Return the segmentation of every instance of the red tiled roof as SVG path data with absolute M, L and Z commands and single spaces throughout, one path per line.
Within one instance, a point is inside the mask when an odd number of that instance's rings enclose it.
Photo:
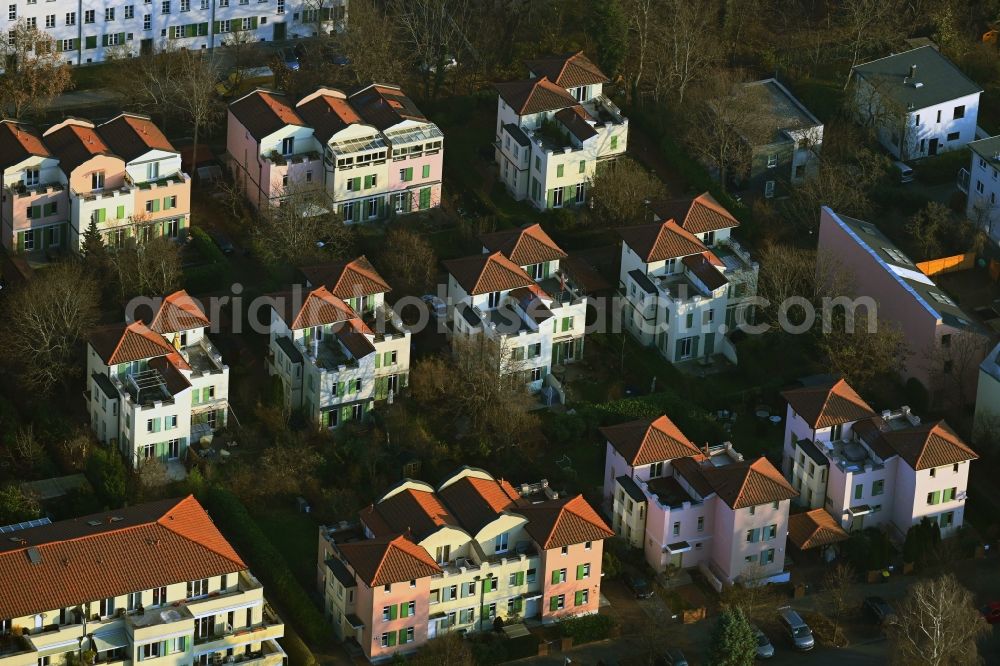
M 502 512 L 512 507 L 520 497 L 517 491 L 507 482 L 503 480 L 486 479 L 476 476 L 468 475 L 440 489 L 438 494 L 461 524 L 470 534 L 474 535 Z
M 468 294 L 475 295 L 509 290 L 532 285 L 534 281 L 528 276 L 520 266 L 514 263 L 499 251 L 488 255 L 481 255 L 445 261 L 443 265 Z
M 43 140 L 53 156 L 59 158 L 61 170 L 68 175 L 78 167 L 96 155 L 113 155 L 112 151 L 90 123 L 70 120 L 53 131 L 51 127 L 43 136 Z
M 325 286 L 320 286 L 309 293 L 304 300 L 300 309 L 292 317 L 292 321 L 288 328 L 297 330 L 330 324 L 355 318 L 355 314 L 347 304 L 329 292 Z
M 601 432 L 631 466 L 643 466 L 657 462 L 698 455 L 700 451 L 666 415 L 652 419 L 644 419 L 600 428 Z
M 538 223 L 520 229 L 495 232 L 481 235 L 480 239 L 487 250 L 491 252 L 500 252 L 518 266 L 526 266 L 564 258 L 568 255 L 546 234 Z
M 681 228 L 675 221 L 669 220 L 664 222 L 619 229 L 619 233 L 625 242 L 645 263 L 649 263 L 701 253 L 707 250 L 703 243 L 692 234 Z
M 849 539 L 848 534 L 824 508 L 818 508 L 807 512 L 790 515 L 788 521 L 788 538 L 800 551 L 828 545 Z
M 568 89 L 593 84 L 599 84 L 608 82 L 608 77 L 592 62 L 584 55 L 583 50 L 572 54 L 528 60 L 524 63 L 534 75 L 547 77 L 557 85 L 563 88 Z
M 96 128 L 98 133 L 113 152 L 127 162 L 134 160 L 152 150 L 157 150 L 176 153 L 175 149 L 155 123 L 148 117 L 124 113 Z
M 734 509 L 744 508 L 797 497 L 799 494 L 766 458 L 762 457 L 752 463 L 747 461 L 731 463 L 720 467 L 702 466 L 702 473 L 722 500 Z
M 41 134 L 34 128 L 14 120 L 0 120 L 0 170 L 4 169 L 19 163 L 30 156 L 36 156 L 45 157 L 50 156 L 50 152 L 43 142 Z
M 302 267 L 300 271 L 307 281 L 314 286 L 324 286 L 335 296 L 344 300 L 380 293 L 385 293 L 391 291 L 391 287 L 377 271 L 366 257 L 363 255 L 347 263 L 324 264 Z
M 432 490 L 406 488 L 360 511 L 361 519 L 377 537 L 393 534 L 409 533 L 417 540 L 421 540 L 445 526 L 459 524 Z
M 90 335 L 90 344 L 105 362 L 109 366 L 162 356 L 172 353 L 176 350 L 165 341 L 161 335 L 153 331 L 141 322 L 137 321 L 127 325 L 115 324 L 97 329 Z
M 693 234 L 700 234 L 727 228 L 738 227 L 739 223 L 708 191 L 692 199 L 683 199 L 655 202 L 651 206 L 653 212 L 659 221 L 668 220 L 674 220 L 684 229 Z
M 234 116 L 258 142 L 265 137 L 289 125 L 305 127 L 305 123 L 289 102 L 286 96 L 276 93 L 258 89 L 231 103 L 229 109 Z
M 502 83 L 497 83 L 496 87 L 502 99 L 519 115 L 528 115 L 541 112 L 556 110 L 577 105 L 577 100 L 564 89 L 553 83 L 544 76 L 540 78 Z
M 366 324 L 358 318 L 347 320 L 343 325 L 337 327 L 335 333 L 337 337 L 343 344 L 355 359 L 361 359 L 376 351 L 374 344 L 367 336 L 373 334 Z
M 786 391 L 782 394 L 794 411 L 814 429 L 821 429 L 874 416 L 875 412 L 850 386 L 845 380 L 841 379 L 831 385 L 807 386 Z
M 182 499 L 165 500 L 54 523 L 50 525 L 20 530 L 8 536 L 24 539 L 23 543 L 4 538 L 0 543 L 0 617 L 17 618 L 143 590 L 246 570 L 246 565 L 217 529 L 208 515 L 192 496 Z M 38 564 L 30 561 L 37 550 Z
M 299 114 L 314 130 L 314 135 L 323 142 L 327 142 L 334 134 L 351 125 L 363 122 L 361 117 L 351 106 L 344 93 L 338 90 L 322 88 L 299 101 L 296 106 Z
M 210 326 L 210 322 L 199 304 L 184 290 L 180 290 L 164 298 L 150 325 L 150 329 L 158 333 L 164 334 L 190 330 Z
M 882 439 L 916 471 L 949 465 L 961 462 L 978 459 L 978 455 L 942 420 L 896 431 L 889 430 L 882 433 Z
M 394 537 L 386 537 L 340 544 L 338 546 L 340 553 L 362 581 L 370 587 L 386 585 L 418 579 L 441 573 L 441 569 L 423 548 L 401 535 Z
M 349 96 L 350 105 L 368 123 L 381 130 L 385 130 L 405 120 L 412 120 L 427 122 L 427 118 L 407 95 L 399 87 L 382 84 L 374 84 Z
M 614 533 L 581 494 L 571 499 L 560 499 L 519 506 L 516 511 L 528 520 L 525 527 L 531 537 L 545 550 L 613 537 Z

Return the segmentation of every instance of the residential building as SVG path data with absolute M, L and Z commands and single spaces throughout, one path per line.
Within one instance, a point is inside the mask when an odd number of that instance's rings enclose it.
M 982 88 L 971 80 L 943 54 L 933 46 L 927 45 L 855 66 L 852 71 L 855 114 L 860 123 L 875 130 L 881 144 L 897 159 L 907 160 L 936 155 L 945 151 L 960 148 L 976 139 L 979 100 Z
M 4 666 L 81 663 L 90 651 L 95 663 L 131 664 L 150 660 L 179 665 L 237 663 L 249 666 L 281 666 L 288 659 L 277 641 L 284 636 L 283 624 L 265 600 L 263 587 L 193 496 L 143 504 L 52 523 L 47 518 L 2 528 L 5 535 L 0 547 L 0 644 L 0 663 Z
M 782 393 L 788 403 L 782 458 L 783 471 L 793 486 L 800 491 L 799 502 L 810 509 L 825 509 L 843 530 L 854 531 L 873 526 L 885 527 L 893 538 L 901 540 L 911 526 L 926 518 L 938 524 L 944 537 L 952 535 L 963 525 L 970 462 L 979 457 L 942 421 L 924 423 L 905 406 L 897 410 L 877 413 L 843 380 L 799 387 Z
M 960 172 L 959 187 L 967 194 L 966 213 L 967 218 L 986 232 L 994 242 L 1000 242 L 1000 217 L 1000 208 L 997 203 L 1000 196 L 1000 143 L 1000 135 L 970 142 L 968 146 L 971 151 L 969 168 Z
M 320 427 L 333 428 L 347 421 L 363 419 L 377 401 L 390 400 L 407 385 L 410 360 L 410 333 L 385 301 L 389 286 L 365 257 L 341 264 L 313 266 L 302 269 L 304 283 L 286 292 L 272 296 L 268 373 L 280 379 L 286 404 L 291 409 L 302 409 L 308 418 Z
M 333 88 L 321 88 L 294 103 L 282 94 L 257 89 L 229 105 L 227 147 L 231 170 L 252 204 L 260 210 L 295 195 L 312 193 L 337 210 L 347 223 L 365 222 L 440 206 L 443 162 L 443 135 L 438 127 L 426 118 L 407 95 L 397 86 L 374 84 L 349 96 Z
M 647 563 L 658 573 L 668 568 L 696 567 L 723 586 L 748 575 L 773 582 L 786 577 L 783 571 L 790 500 L 799 495 L 766 458 L 748 461 L 728 443 L 699 450 L 666 415 L 600 428 L 607 442 L 604 481 L 604 501 L 616 533 L 644 552 Z
M 51 50 L 58 53 L 70 66 L 102 62 L 111 57 L 131 56 L 173 48 L 200 50 L 226 46 L 236 35 L 244 43 L 297 39 L 342 31 L 347 25 L 347 0 L 323 0 L 314 3 L 303 0 L 216 0 L 145 0 L 140 3 L 111 6 L 89 0 L 83 3 L 55 0 L 44 3 L 29 0 L 8 5 L 7 19 L 0 19 L 0 28 L 5 35 L 20 23 L 36 27 L 52 39 Z
M 627 144 L 628 120 L 603 92 L 603 85 L 608 82 L 607 76 L 581 52 L 527 61 L 529 79 L 496 84 L 499 94 L 494 148 L 501 179 L 510 194 L 517 200 L 527 200 L 535 207 L 541 210 L 581 204 L 587 202 L 587 191 L 600 163 L 623 154 Z
M 620 229 L 622 244 L 618 289 L 624 298 L 624 318 L 626 327 L 643 345 L 655 347 L 666 360 L 673 363 L 721 354 L 735 364 L 736 352 L 724 333 L 735 329 L 740 322 L 745 300 L 755 295 L 758 265 L 729 233 L 739 222 L 707 192 L 691 200 L 680 200 L 652 204 L 655 223 Z
M 800 184 L 818 171 L 818 160 L 823 138 L 823 124 L 776 79 L 770 78 L 746 84 L 749 88 L 759 91 L 766 105 L 769 135 L 768 141 L 750 147 L 752 155 L 748 170 L 740 188 L 755 192 L 769 198 L 787 193 L 790 186 Z
M 141 321 L 99 327 L 92 332 L 88 342 L 86 399 L 92 427 L 100 442 L 120 451 L 130 469 L 139 469 L 146 461 L 157 460 L 165 463 L 171 477 L 183 477 L 188 446 L 205 438 L 226 425 L 228 412 L 229 369 L 205 332 L 212 325 L 200 304 L 183 290 L 163 298 L 148 324 Z
M 908 347 L 902 373 L 905 379 L 915 378 L 928 390 L 935 404 L 948 397 L 973 402 L 978 364 L 988 351 L 989 332 L 961 307 L 905 254 L 872 224 L 841 215 L 824 206 L 821 210 L 818 249 L 820 254 L 835 258 L 838 267 L 854 277 L 843 296 L 855 297 L 854 311 L 876 314 L 879 322 L 886 322 L 899 329 Z
M 568 255 L 537 224 L 519 229 L 482 235 L 483 254 L 443 262 L 448 273 L 448 296 L 453 335 L 468 339 L 481 334 L 500 348 L 508 370 L 523 373 L 531 391 L 539 391 L 545 385 L 557 385 L 559 380 L 552 376 L 553 368 L 582 358 L 586 325 L 587 297 L 578 287 L 575 279 L 560 264 Z
M 614 534 L 582 496 L 558 497 L 544 482 L 515 489 L 510 483 L 475 468 L 463 467 L 435 488 L 424 482 L 405 479 L 360 513 L 360 529 L 341 522 L 341 527 L 320 527 L 317 581 L 326 615 L 332 620 L 337 639 L 357 643 L 370 662 L 382 661 L 419 648 L 430 639 L 450 632 L 492 631 L 495 617 L 511 622 L 524 618 L 550 622 L 598 612 L 604 539 Z
M 190 223 L 190 177 L 181 170 L 181 155 L 148 117 L 124 113 L 98 126 L 88 121 L 70 118 L 42 132 L 14 121 L 0 121 L 0 161 L 3 171 L 2 240 L 6 248 L 41 258 L 54 252 L 79 251 L 83 234 L 94 220 L 107 245 L 120 248 L 130 239 L 139 242 L 158 236 L 181 238 Z
M 997 344 L 979 366 L 976 399 L 974 425 L 976 429 L 988 428 L 992 429 L 1000 416 L 1000 344 Z

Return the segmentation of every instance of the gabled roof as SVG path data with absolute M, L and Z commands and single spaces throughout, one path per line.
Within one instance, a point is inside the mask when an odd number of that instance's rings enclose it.
M 305 127 L 306 125 L 285 95 L 261 89 L 257 89 L 230 104 L 229 110 L 236 118 L 258 142 L 267 136 L 289 125 Z
M 166 342 L 161 335 L 152 330 L 139 321 L 128 324 L 115 324 L 98 328 L 91 333 L 89 340 L 90 344 L 108 366 L 163 356 L 175 352 L 175 349 Z
M 788 519 L 788 538 L 799 550 L 805 550 L 828 545 L 849 539 L 849 535 L 825 509 L 819 508 L 807 512 L 790 515 Z
M 814 429 L 821 429 L 874 416 L 875 412 L 854 390 L 845 380 L 841 379 L 831 384 L 801 387 L 783 392 L 782 396 L 787 400 L 792 409 Z
M 138 158 L 152 150 L 157 150 L 169 152 L 177 152 L 157 126 L 149 117 L 124 113 L 97 127 L 97 132 L 113 152 L 127 162 Z
M 443 262 L 447 270 L 469 295 L 476 295 L 509 290 L 532 285 L 533 281 L 520 266 L 514 263 L 499 251 L 488 255 L 479 255 Z
M 568 255 L 545 233 L 540 224 L 537 223 L 520 229 L 500 231 L 481 235 L 480 239 L 486 249 L 490 252 L 500 252 L 514 263 L 522 267 L 549 261 L 563 259 Z
M 406 533 L 411 534 L 418 542 L 445 526 L 457 526 L 458 522 L 431 489 L 407 488 L 389 496 L 360 511 L 360 518 L 376 537 Z
M 179 290 L 164 298 L 149 327 L 153 331 L 162 334 L 184 331 L 210 326 L 211 323 L 198 303 L 184 290 Z
M 79 166 L 97 155 L 113 155 L 112 151 L 90 123 L 81 123 L 77 121 L 71 121 L 55 130 L 43 135 L 43 140 L 53 155 L 59 159 L 59 165 L 62 171 L 68 175 Z
M 566 129 L 582 143 L 591 138 L 598 135 L 596 129 L 586 121 L 591 117 L 582 107 L 578 105 L 573 107 L 561 109 L 554 116 Z
M 356 359 L 361 359 L 376 351 L 374 344 L 367 336 L 374 334 L 362 320 L 355 318 L 347 321 L 334 332 L 337 338 L 351 354 Z
M 320 286 L 307 294 L 300 307 L 295 311 L 295 304 L 291 302 L 291 295 L 285 295 L 283 302 L 288 306 L 280 313 L 292 331 L 345 321 L 357 317 L 350 307 L 339 298 L 330 293 L 325 286 Z
M 745 461 L 731 463 L 720 467 L 702 466 L 702 473 L 721 499 L 733 509 L 737 509 L 790 499 L 800 495 L 765 457 L 761 457 L 752 463 Z
M 42 140 L 41 134 L 34 128 L 26 124 L 14 120 L 7 119 L 0 121 L 0 171 L 21 162 L 29 156 L 49 157 L 51 153 Z
M 385 281 L 366 257 L 363 255 L 353 260 L 345 263 L 322 264 L 303 267 L 299 269 L 302 274 L 309 283 L 314 286 L 324 286 L 335 296 L 344 300 L 364 296 L 392 291 L 390 285 Z
M 520 506 L 517 511 L 529 521 L 525 527 L 530 536 L 545 550 L 613 537 L 614 533 L 581 494 L 571 499 L 558 499 Z
M 632 467 L 642 466 L 683 457 L 699 455 L 700 451 L 666 415 L 651 419 L 643 419 L 601 428 L 599 430 Z
M 0 617 L 17 618 L 143 590 L 241 571 L 248 567 L 220 533 L 198 501 L 189 496 L 183 499 L 163 500 L 16 531 L 0 540 Z M 31 562 L 37 551 L 37 563 Z
M 501 98 L 519 115 L 527 115 L 575 106 L 579 103 L 564 89 L 553 83 L 548 78 L 544 77 L 510 82 L 498 83 L 495 86 Z
M 672 220 L 661 222 L 618 229 L 619 233 L 625 242 L 645 263 L 649 263 L 701 253 L 707 250 L 703 243 L 690 232 L 685 230 Z
M 575 53 L 528 60 L 524 63 L 535 76 L 545 76 L 557 85 L 565 89 L 569 89 L 586 85 L 608 83 L 608 77 L 592 62 L 584 55 L 583 50 Z
M 723 273 L 716 268 L 715 255 L 709 251 L 699 254 L 684 256 L 681 261 L 693 275 L 697 277 L 707 288 L 713 292 L 728 284 L 728 280 Z
M 904 109 L 917 110 L 943 103 L 962 97 L 982 92 L 982 87 L 971 80 L 953 63 L 944 55 L 930 45 L 914 49 L 855 66 L 853 72 L 876 86 L 880 93 L 891 98 Z M 912 66 L 916 66 L 914 79 L 909 79 Z
M 438 494 L 461 524 L 473 536 L 502 512 L 514 506 L 521 495 L 505 480 L 486 479 L 478 476 L 468 475 L 440 489 Z
M 350 104 L 346 96 L 339 90 L 322 88 L 297 103 L 296 108 L 299 114 L 314 130 L 314 135 L 324 143 L 328 141 L 334 134 L 351 125 L 363 122 L 361 117 Z
M 414 103 L 399 87 L 383 84 L 374 84 L 349 96 L 350 104 L 363 119 L 380 130 L 385 130 L 405 120 L 413 120 L 427 123 L 427 118 Z
M 693 234 L 701 234 L 726 228 L 733 228 L 739 226 L 739 221 L 727 210 L 707 191 L 692 199 L 679 199 L 655 202 L 651 204 L 651 208 L 658 221 L 673 219 L 683 229 Z
M 978 459 L 978 455 L 942 420 L 896 431 L 890 430 L 882 433 L 883 440 L 912 468 L 917 471 Z
M 363 582 L 370 587 L 380 586 L 417 579 L 441 573 L 441 569 L 433 560 L 424 549 L 403 536 L 393 536 L 340 544 L 338 546 L 340 553 Z

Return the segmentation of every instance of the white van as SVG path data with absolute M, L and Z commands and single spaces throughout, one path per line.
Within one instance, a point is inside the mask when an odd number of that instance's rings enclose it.
M 894 161 L 892 164 L 893 168 L 898 172 L 900 180 L 903 184 L 912 182 L 914 179 L 914 174 L 913 169 L 903 162 L 901 161 Z

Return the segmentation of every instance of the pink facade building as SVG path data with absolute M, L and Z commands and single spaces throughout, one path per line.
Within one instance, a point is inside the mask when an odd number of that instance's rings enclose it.
M 230 104 L 226 142 L 230 168 L 252 204 L 259 210 L 298 195 L 308 195 L 311 201 L 335 207 L 346 223 L 360 223 L 439 206 L 443 163 L 443 135 L 437 126 L 426 118 L 400 88 L 377 83 L 349 96 L 337 89 L 321 88 L 295 103 L 283 95 L 259 89 Z
M 516 487 L 479 469 L 463 467 L 437 487 L 407 479 L 386 492 L 378 501 L 360 513 L 360 526 L 320 527 L 317 583 L 324 600 L 324 608 L 338 639 L 357 643 L 369 661 L 382 661 L 415 650 L 431 639 L 449 632 L 491 630 L 496 617 L 509 622 L 531 617 L 547 623 L 598 612 L 604 540 L 614 534 L 582 496 L 561 499 L 544 483 Z

